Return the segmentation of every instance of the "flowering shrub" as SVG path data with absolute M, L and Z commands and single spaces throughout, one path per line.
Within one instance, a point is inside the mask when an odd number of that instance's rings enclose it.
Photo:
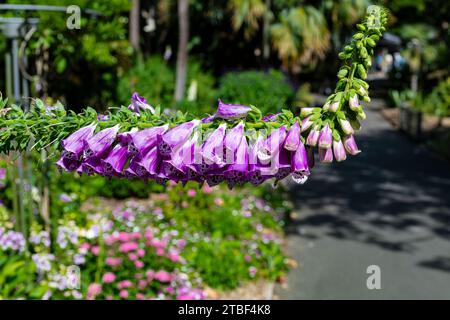
M 277 211 L 265 201 L 248 192 L 232 193 L 206 186 L 200 187 L 190 183 L 183 191 L 181 186 L 170 183 L 164 193 L 153 194 L 151 200 L 129 200 L 124 204 L 105 208 L 103 199 L 98 205 L 103 209 L 95 209 L 96 200 L 92 199 L 93 206 L 86 215 L 77 210 L 75 197 L 61 192 L 58 198 L 65 206 L 59 219 L 54 238 L 35 221 L 31 227 L 27 246 L 23 235 L 3 227 L 0 231 L 1 254 L 5 261 L 14 261 L 15 257 L 21 261 L 23 266 L 28 266 L 25 283 L 30 283 L 30 290 L 8 297 L 68 299 L 202 299 L 206 297 L 204 287 L 226 289 L 235 287 L 244 281 L 262 277 L 276 280 L 286 269 L 285 259 L 280 248 L 280 233 L 283 211 Z M 74 266 L 79 268 L 81 281 L 78 286 L 71 272 Z M 13 224 L 4 219 L 1 225 L 12 228 Z M 4 268 L 0 267 L 0 275 Z

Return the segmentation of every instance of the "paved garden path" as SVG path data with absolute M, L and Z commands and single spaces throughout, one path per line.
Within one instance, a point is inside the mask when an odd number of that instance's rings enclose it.
M 363 130 L 358 136 L 358 141 L 363 153 L 343 163 L 329 166 L 317 164 L 307 184 L 293 188 L 292 194 L 298 217 L 288 229 L 287 249 L 290 255 L 299 265 L 288 274 L 286 285 L 276 286 L 275 296 L 284 299 L 412 299 L 450 298 L 450 164 L 434 156 L 396 131 L 374 110 L 368 110 Z M 368 265 L 378 265 L 381 271 L 381 290 L 368 290 L 366 283 Z

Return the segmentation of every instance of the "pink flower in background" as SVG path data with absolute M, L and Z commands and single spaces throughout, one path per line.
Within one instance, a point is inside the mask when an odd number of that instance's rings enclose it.
M 128 242 L 121 244 L 119 248 L 119 251 L 125 253 L 130 251 L 137 250 L 138 248 L 138 244 L 134 242 Z
M 145 250 L 144 249 L 140 249 L 137 251 L 137 255 L 140 257 L 144 257 L 145 255 Z
M 128 242 L 130 239 L 129 234 L 125 232 L 120 232 L 118 236 L 118 240 L 122 242 Z
M 152 246 L 158 249 L 158 248 L 163 249 L 166 247 L 167 243 L 165 241 L 161 240 L 155 238 L 155 239 L 152 240 L 151 243 Z
M 189 189 L 187 192 L 187 194 L 188 196 L 193 198 L 194 197 L 195 197 L 197 193 L 196 190 L 192 189 Z
M 146 272 L 146 276 L 148 280 L 152 280 L 154 278 L 155 272 L 153 270 L 149 270 Z
M 148 228 L 145 232 L 145 238 L 149 241 L 153 239 L 153 234 L 151 230 L 149 229 Z
M 137 293 L 136 295 L 136 299 L 139 300 L 145 300 L 145 295 L 141 293 Z
M 174 292 L 174 288 L 171 286 L 170 286 L 166 288 L 165 291 L 170 294 L 172 294 Z
M 245 259 L 246 262 L 250 262 L 251 260 L 251 256 L 249 255 L 245 255 L 244 259 Z
M 127 255 L 129 256 L 128 257 L 130 261 L 134 261 L 137 260 L 138 257 L 137 256 L 135 253 L 131 253 Z
M 102 292 L 102 286 L 99 284 L 95 283 L 91 283 L 88 288 L 87 295 L 87 299 L 89 300 L 93 300 L 98 295 Z
M 135 267 L 139 269 L 143 268 L 144 267 L 144 263 L 142 261 L 138 260 L 134 262 Z
M 224 204 L 224 202 L 222 198 L 216 198 L 215 197 L 214 202 L 217 206 L 223 206 Z
M 117 285 L 120 290 L 132 287 L 132 285 L 133 285 L 131 281 L 127 280 L 124 280 L 120 282 L 119 281 L 118 285 Z
M 119 294 L 120 298 L 124 299 L 128 298 L 129 294 L 127 290 L 121 290 Z
M 91 248 L 91 252 L 95 255 L 97 256 L 98 255 L 100 251 L 100 247 L 99 246 L 95 246 Z
M 161 270 L 157 272 L 156 273 L 154 276 L 155 279 L 161 282 L 165 283 L 170 282 L 172 277 L 171 276 L 167 271 Z
M 140 280 L 138 283 L 138 288 L 141 290 L 145 289 L 147 285 L 147 281 L 145 280 Z
M 257 268 L 253 266 L 250 266 L 252 267 L 248 267 L 250 268 L 248 269 L 250 277 L 254 277 L 255 276 L 257 272 Z
M 203 186 L 203 192 L 207 194 L 208 194 L 212 193 L 214 189 L 206 184 Z
M 138 273 L 134 275 L 135 279 L 139 279 L 137 280 L 142 279 L 142 274 Z
M 174 250 L 173 250 L 169 252 L 168 257 L 172 262 L 176 262 L 175 263 L 180 261 L 181 259 L 178 251 Z
M 142 237 L 141 233 L 137 232 L 135 232 L 131 234 L 131 239 L 136 240 L 141 239 Z
M 186 201 L 182 201 L 181 205 L 183 209 L 184 208 L 188 208 L 189 207 L 189 203 Z
M 104 283 L 113 283 L 111 282 L 115 281 L 116 277 L 113 273 L 109 272 L 105 274 L 104 274 L 102 279 Z
M 163 256 L 165 252 L 164 249 L 159 248 L 156 250 L 156 254 L 159 256 Z
M 181 249 L 182 249 L 184 248 L 186 244 L 186 240 L 184 239 L 179 239 L 177 242 L 178 247 Z
M 106 264 L 109 266 L 117 266 L 121 264 L 122 263 L 122 259 L 121 258 L 117 258 L 109 257 L 106 260 Z
M 90 244 L 88 243 L 83 243 L 80 245 L 80 249 L 86 250 L 86 251 L 90 249 Z

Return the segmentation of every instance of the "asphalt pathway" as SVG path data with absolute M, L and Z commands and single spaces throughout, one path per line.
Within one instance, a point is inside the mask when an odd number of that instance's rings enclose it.
M 285 285 L 278 285 L 275 289 L 275 296 L 284 299 L 450 299 L 450 163 L 440 159 L 393 129 L 376 110 L 368 110 L 363 129 L 356 139 L 363 153 L 342 163 L 329 165 L 317 164 L 308 182 L 302 186 L 296 186 L 291 190 L 298 217 L 288 228 L 287 249 L 290 256 L 298 262 L 298 266 L 289 273 Z M 379 266 L 381 289 L 367 289 L 367 268 L 372 265 Z

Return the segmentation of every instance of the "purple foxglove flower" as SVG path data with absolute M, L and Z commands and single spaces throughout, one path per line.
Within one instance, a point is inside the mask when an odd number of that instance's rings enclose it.
M 183 123 L 171 129 L 162 136 L 158 145 L 159 152 L 163 156 L 171 156 L 172 150 L 179 146 L 183 144 L 189 139 L 193 132 L 196 127 L 200 124 L 200 120 L 191 120 L 193 121 Z
M 138 155 L 133 158 L 128 166 L 125 170 L 124 174 L 126 178 L 131 179 L 138 177 L 145 177 L 146 173 L 147 172 L 139 172 L 144 174 L 140 174 L 139 175 L 137 171 L 143 169 L 139 164 L 140 160 L 141 162 L 141 157 Z
M 296 152 L 291 155 L 291 168 L 293 173 L 299 175 L 308 175 L 310 171 L 309 163 L 308 158 L 308 153 L 303 143 L 300 143 L 299 147 Z
M 201 173 L 205 172 L 209 170 L 211 166 L 215 165 L 220 167 L 224 165 L 223 160 L 224 141 L 226 130 L 226 124 L 221 124 L 218 128 L 213 131 L 206 139 L 201 147 L 201 163 L 196 163 L 198 169 Z
M 224 156 L 226 164 L 230 164 L 234 163 L 235 154 L 241 142 L 244 135 L 244 124 L 245 123 L 241 122 L 240 123 L 231 129 L 229 130 L 224 139 L 224 150 L 225 154 Z
M 140 114 L 140 110 L 150 110 L 150 111 L 153 115 L 155 112 L 154 108 L 152 106 L 148 104 L 145 98 L 141 96 L 136 92 L 132 94 L 131 103 L 128 108 L 129 109 L 138 114 Z
M 241 183 L 245 182 L 249 168 L 249 158 L 248 145 L 246 137 L 242 135 L 241 141 L 235 155 L 235 159 L 234 163 L 230 165 L 224 173 L 225 177 L 227 181 L 237 183 Z
M 87 158 L 94 157 L 101 157 L 105 155 L 111 148 L 111 147 L 115 141 L 119 129 L 119 125 L 109 128 L 104 129 L 96 134 L 90 138 L 86 140 L 87 148 L 85 151 L 85 155 Z
M 112 150 L 106 158 L 101 161 L 104 167 L 104 171 L 106 175 L 110 176 L 118 174 L 122 174 L 123 169 L 128 160 L 128 146 L 124 146 L 118 143 Z
M 221 183 L 225 180 L 225 176 L 223 174 L 217 173 L 208 173 L 208 175 L 206 177 L 206 181 L 208 185 L 208 186 L 213 187 L 220 184 Z
M 130 134 L 131 141 L 129 142 L 128 149 L 131 155 L 139 154 L 143 156 L 154 147 L 157 146 L 158 142 L 160 138 L 168 129 L 168 125 L 162 125 L 164 126 L 159 126 L 146 129 Z
M 266 122 L 273 122 L 277 120 L 279 115 L 279 113 L 275 113 L 277 114 L 271 114 L 263 117 L 262 120 Z
M 332 148 L 325 148 L 327 149 L 321 148 L 319 146 L 319 158 L 322 163 L 331 163 L 333 160 L 333 152 Z
M 138 130 L 137 128 L 133 128 L 133 129 L 127 132 L 120 133 L 117 135 L 117 139 L 120 144 L 123 145 L 128 145 L 132 140 L 132 136 L 138 132 Z
M 165 175 L 176 180 L 180 180 L 185 179 L 188 173 L 190 168 L 193 168 L 194 158 L 198 152 L 199 147 L 198 145 L 199 137 L 199 133 L 195 132 L 192 137 L 188 140 L 181 146 L 175 149 L 171 154 L 170 159 L 163 161 L 163 167 Z
M 271 165 L 276 168 L 274 175 L 276 180 L 275 185 L 279 182 L 278 181 L 282 180 L 288 176 L 291 172 L 291 156 L 292 152 L 289 151 L 284 149 L 280 149 L 278 153 L 278 156 L 275 161 L 275 165 Z
M 227 104 L 223 103 L 219 98 L 218 103 L 218 108 L 216 116 L 217 117 L 224 119 L 236 119 L 246 117 L 248 113 L 252 110 L 252 108 L 248 106 L 239 105 Z
M 155 176 L 159 174 L 159 168 L 161 161 L 161 159 L 158 153 L 158 149 L 155 145 L 137 164 L 136 162 L 136 167 L 134 171 L 140 176 L 144 176 L 148 175 Z
M 332 136 L 332 131 L 328 123 L 322 129 L 320 132 L 319 139 L 318 144 L 319 142 L 319 147 L 324 149 L 331 148 L 333 139 Z
M 301 108 L 300 115 L 301 118 L 304 118 L 312 114 L 315 109 L 316 108 L 308 107 L 304 107 L 306 108 Z
M 103 175 L 104 173 L 104 167 L 101 158 L 93 157 L 83 161 L 82 166 L 82 171 L 88 175 L 92 175 L 96 174 Z
M 249 151 L 249 171 L 248 178 L 251 184 L 256 186 L 262 183 L 266 180 L 261 173 L 261 169 L 262 165 L 258 161 L 258 154 L 259 150 L 263 147 L 265 139 L 262 135 L 258 135 L 256 141 L 250 146 Z
M 345 148 L 348 153 L 352 155 L 356 155 L 360 153 L 361 152 L 358 147 L 355 140 L 353 135 L 349 135 L 349 136 L 344 137 L 343 142 Z
M 346 160 L 346 152 L 343 144 L 341 140 L 337 141 L 333 141 L 333 150 L 336 161 L 340 162 Z
M 61 141 L 61 144 L 64 149 L 65 153 L 64 154 L 66 158 L 75 160 L 76 158 L 77 160 L 84 150 L 86 140 L 92 137 L 96 127 L 95 123 L 90 125 L 82 128 L 78 130 L 65 139 Z
M 320 133 L 321 132 L 315 129 L 317 128 L 313 128 L 308 135 L 306 142 L 307 145 L 312 146 L 316 146 L 318 142 Z
M 349 121 L 345 119 L 339 119 L 339 122 L 342 129 L 345 134 L 349 135 L 354 133 L 354 130 L 351 125 Z
M 300 137 L 301 131 L 300 126 L 298 122 L 295 122 L 291 127 L 288 132 L 284 143 L 284 148 L 289 151 L 296 151 L 300 143 Z
M 308 130 L 314 123 L 315 122 L 311 121 L 311 116 L 307 116 L 309 117 L 304 118 L 302 121 L 301 131 L 304 132 Z
M 216 117 L 216 115 L 212 115 L 202 118 L 201 122 L 204 123 L 204 124 L 213 122 Z
M 349 102 L 349 106 L 351 110 L 356 111 L 359 109 L 359 102 L 358 97 L 356 93 L 355 93 L 350 97 Z
M 258 153 L 258 159 L 264 163 L 272 159 L 272 156 L 278 153 L 280 149 L 286 138 L 287 134 L 285 126 L 281 126 L 273 131 L 271 133 L 265 141 L 263 146 L 260 149 Z
M 61 170 L 68 171 L 66 172 L 71 172 L 77 170 L 79 166 L 79 162 L 78 159 L 73 159 L 62 156 L 56 163 L 57 167 Z

